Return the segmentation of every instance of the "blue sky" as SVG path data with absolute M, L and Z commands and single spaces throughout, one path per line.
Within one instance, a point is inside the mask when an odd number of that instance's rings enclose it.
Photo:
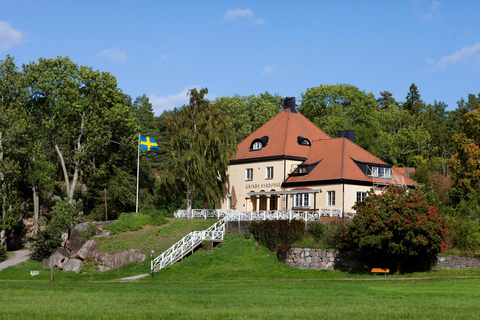
M 430 0 L 378 1 L 146 1 L 139 0 L 97 1 L 76 1 L 0 0 L 0 60 L 8 53 L 15 58 L 18 65 L 43 58 L 66 56 L 78 64 L 109 72 L 115 76 L 122 91 L 133 98 L 145 94 L 150 97 L 157 115 L 186 103 L 188 89 L 194 87 L 208 87 L 210 99 L 225 96 L 259 94 L 266 91 L 283 96 L 296 96 L 298 104 L 302 93 L 312 86 L 345 83 L 357 86 L 361 90 L 379 96 L 380 91 L 390 91 L 398 101 L 404 101 L 411 83 L 416 83 L 423 100 L 427 103 L 442 101 L 448 104 L 449 110 L 456 109 L 457 101 L 471 93 L 478 94 L 480 89 L 480 1 L 434 1 Z

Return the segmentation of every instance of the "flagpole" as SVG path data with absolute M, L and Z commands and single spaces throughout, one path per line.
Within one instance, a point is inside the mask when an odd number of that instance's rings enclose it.
M 140 135 L 139 133 L 138 139 L 137 156 L 137 181 L 136 198 L 136 213 L 138 213 L 138 202 L 139 184 L 139 161 L 140 143 Z

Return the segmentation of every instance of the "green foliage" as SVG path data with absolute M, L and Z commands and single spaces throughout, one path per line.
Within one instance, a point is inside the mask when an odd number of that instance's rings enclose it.
M 370 149 L 377 137 L 379 118 L 379 106 L 372 93 L 367 93 L 360 91 L 357 87 L 347 84 L 337 84 L 335 85 L 322 85 L 310 88 L 302 95 L 302 100 L 299 109 L 300 112 L 331 136 L 336 138 L 338 131 L 344 130 L 355 130 L 357 144 L 368 150 Z
M 212 103 L 219 109 L 221 113 L 227 116 L 227 122 L 229 126 L 233 128 L 236 142 L 239 143 L 282 110 L 283 102 L 282 97 L 266 92 L 257 96 L 252 95 L 246 96 L 235 95 L 232 97 L 224 97 L 218 98 Z
M 371 266 L 389 266 L 394 263 L 398 273 L 404 268 L 429 268 L 439 253 L 447 249 L 447 226 L 444 218 L 440 217 L 437 208 L 427 203 L 422 194 L 390 186 L 384 194 L 377 195 L 371 192 L 365 200 L 356 204 L 354 208 L 357 213 L 341 236 L 342 242 L 340 249 L 358 253 Z
M 310 223 L 309 222 L 308 227 L 307 232 L 312 235 L 315 239 L 316 241 L 320 241 L 320 240 L 323 236 L 327 227 L 328 226 L 324 224 L 319 221 L 314 221 L 316 222 Z
M 303 237 L 305 233 L 305 223 L 301 220 L 294 220 L 290 221 L 280 220 L 268 220 L 259 222 L 253 221 L 250 225 L 250 229 L 255 239 L 262 245 L 274 252 L 278 252 L 281 258 L 286 253 L 291 245 Z
M 39 231 L 36 236 L 30 237 L 33 244 L 33 251 L 31 255 L 32 259 L 40 262 L 44 259 L 49 257 L 61 244 L 61 233 L 59 229 L 48 226 L 48 227 L 44 229 Z
M 471 256 L 471 255 L 480 254 L 480 225 L 478 221 L 469 219 L 457 219 L 453 225 L 452 232 L 454 235 L 453 242 L 455 247 L 459 249 L 465 254 Z
M 148 225 L 151 226 L 159 226 L 168 222 L 162 215 L 149 215 L 141 213 L 122 213 L 118 220 L 106 227 L 109 232 L 114 235 L 126 232 L 136 231 Z
M 6 248 L 2 245 L 0 245 L 0 262 L 2 262 L 6 260 L 7 258 L 7 252 Z
M 55 205 L 51 213 L 53 220 L 50 225 L 50 227 L 63 231 L 67 230 L 71 228 L 75 222 L 78 215 L 82 207 L 81 201 L 71 204 L 67 202 L 69 201 L 63 200 L 58 200 Z
M 236 144 L 232 132 L 232 128 L 226 124 L 225 116 L 204 97 L 209 92 L 206 88 L 199 91 L 193 88 L 190 92 L 190 100 L 189 105 L 184 106 L 180 109 L 175 108 L 173 112 L 165 116 L 167 132 L 169 132 L 173 149 L 172 156 L 173 165 L 171 169 L 177 180 L 184 182 L 187 195 L 187 218 L 191 216 L 192 199 L 195 193 L 202 195 L 206 203 L 214 203 L 223 193 L 228 180 L 227 171 L 229 160 L 236 148 Z

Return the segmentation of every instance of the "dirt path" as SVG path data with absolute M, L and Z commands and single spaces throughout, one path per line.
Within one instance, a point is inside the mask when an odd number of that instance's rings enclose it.
M 20 251 L 15 251 L 13 252 L 14 256 L 11 258 L 5 261 L 0 263 L 0 270 L 2 270 L 8 267 L 17 265 L 28 260 L 31 253 L 31 251 L 29 250 L 18 250 Z

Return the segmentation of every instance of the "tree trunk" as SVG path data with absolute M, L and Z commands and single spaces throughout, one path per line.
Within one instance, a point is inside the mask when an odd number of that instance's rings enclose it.
M 192 219 L 192 202 L 193 193 L 190 187 L 190 185 L 187 185 L 187 208 L 186 219 L 188 220 Z
M 39 210 L 39 197 L 37 187 L 38 186 L 34 185 L 32 186 L 33 196 L 34 214 L 34 231 L 33 229 L 34 235 L 37 235 L 38 229 Z
M 395 261 L 394 261 L 396 265 L 396 273 L 400 273 L 401 271 L 401 262 Z

